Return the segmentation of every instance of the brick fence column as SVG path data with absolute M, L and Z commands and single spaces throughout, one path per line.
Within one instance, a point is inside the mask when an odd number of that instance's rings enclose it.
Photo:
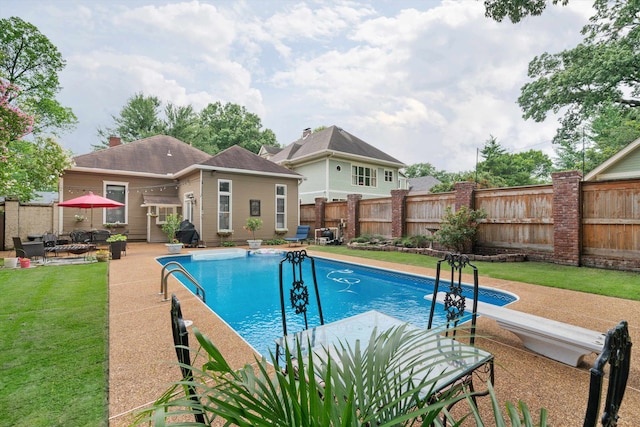
M 325 207 L 327 200 L 325 197 L 316 197 L 315 200 L 315 229 L 324 228 L 325 220 Z
M 564 172 L 557 172 L 552 174 L 553 194 L 553 232 L 554 262 L 559 264 L 580 266 L 582 237 L 581 230 L 581 186 L 582 174 L 578 171 L 568 171 Z
M 392 218 L 391 230 L 392 234 L 391 238 L 403 237 L 406 232 L 406 207 L 405 203 L 406 197 L 410 190 L 391 190 Z
M 457 211 L 464 206 L 470 209 L 475 209 L 475 204 L 474 193 L 477 186 L 476 182 L 459 182 L 455 183 L 455 207 L 454 211 Z
M 346 233 L 343 239 L 347 242 L 351 239 L 359 236 L 360 231 L 359 216 L 359 203 L 362 198 L 362 194 L 348 194 L 347 197 L 347 222 Z

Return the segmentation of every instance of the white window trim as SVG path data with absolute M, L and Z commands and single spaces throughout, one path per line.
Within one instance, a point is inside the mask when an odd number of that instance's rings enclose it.
M 123 186 L 124 188 L 125 199 L 124 204 L 125 204 L 124 209 L 124 224 L 128 224 L 128 213 L 129 203 L 128 201 L 129 189 L 128 190 L 129 183 L 127 182 L 111 181 L 103 181 L 103 191 L 104 197 L 107 197 L 107 188 L 109 185 L 116 186 Z M 102 224 L 106 224 L 106 209 L 103 209 L 102 216 Z
M 195 196 L 193 192 L 192 191 L 190 192 L 186 192 L 183 196 L 183 205 L 182 209 L 183 215 L 183 219 L 188 219 L 189 221 L 193 223 L 194 222 L 195 210 L 196 203 L 195 200 Z M 186 214 L 188 210 L 188 206 L 190 206 L 191 210 L 192 216 L 191 218 L 186 218 Z
M 275 187 L 275 217 L 274 215 L 275 224 L 274 224 L 276 231 L 282 231 L 287 230 L 286 223 L 287 225 L 287 195 L 288 189 L 286 184 L 276 184 Z M 278 206 L 277 199 L 283 199 L 284 203 L 284 213 L 283 211 L 284 219 L 284 228 L 278 228 L 277 222 L 278 210 Z M 284 195 L 278 195 L 278 189 L 280 187 L 284 188 Z
M 378 167 L 362 164 L 352 163 L 350 168 L 351 172 L 351 184 L 353 187 L 360 188 L 364 187 L 367 188 L 378 188 L 378 177 L 377 179 L 378 171 Z M 365 168 L 371 170 L 372 174 L 370 177 L 370 180 L 375 180 L 375 185 L 362 185 L 354 184 L 353 180 L 354 176 L 353 169 L 354 167 L 358 168 L 359 167 Z
M 384 175 L 383 180 L 384 178 L 384 182 L 394 183 L 394 170 L 390 169 L 384 169 L 383 173 Z M 391 180 L 387 181 L 387 175 L 388 171 L 391 175 Z
M 233 230 L 233 218 L 232 205 L 233 207 L 232 199 L 233 195 L 232 186 L 232 180 L 224 179 L 217 179 L 217 209 L 216 224 L 217 232 L 227 232 Z M 229 229 L 220 229 L 220 195 L 229 195 Z M 229 192 L 220 192 L 220 183 L 227 182 L 229 183 Z

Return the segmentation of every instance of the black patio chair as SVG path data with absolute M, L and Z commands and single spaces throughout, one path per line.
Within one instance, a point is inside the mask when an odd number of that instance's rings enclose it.
M 46 261 L 46 254 L 44 246 L 44 242 L 22 242 L 20 237 L 13 237 L 14 248 L 17 257 L 27 258 L 32 259 L 30 258 L 40 257 L 44 261 Z
M 305 282 L 303 278 L 303 266 L 309 264 L 311 271 L 311 277 L 314 295 L 315 295 L 317 310 L 319 317 L 319 324 L 323 326 L 324 322 L 315 269 L 315 262 L 313 257 L 307 255 L 305 250 L 287 252 L 279 265 L 279 282 L 283 336 L 287 336 L 289 331 L 287 325 L 287 312 L 285 300 L 284 266 L 288 263 L 291 267 L 291 284 L 288 290 L 289 307 L 293 308 L 295 315 L 303 315 L 304 325 L 304 330 L 309 329 L 309 321 L 307 314 L 310 303 L 309 287 Z M 281 349 L 276 345 L 276 357 L 279 358 Z
M 172 294 L 171 313 L 171 321 L 174 345 L 183 378 L 183 381 L 191 381 L 193 377 L 191 366 L 190 354 L 188 336 L 188 332 L 183 318 L 179 301 L 175 294 Z M 185 392 L 189 399 L 199 404 L 200 400 L 194 385 L 185 385 Z M 202 412 L 196 411 L 194 415 L 196 423 L 205 424 L 205 418 Z
M 478 270 L 470 261 L 467 255 L 450 253 L 437 262 L 436 274 L 427 329 L 432 329 L 434 325 L 434 317 L 436 313 L 438 294 L 440 290 L 440 285 L 444 282 L 448 282 L 448 288 L 444 292 L 444 311 L 446 318 L 445 325 L 440 326 L 444 335 L 453 339 L 463 338 L 473 345 L 475 344 L 477 309 L 477 305 L 479 289 Z M 467 308 L 467 298 L 464 291 L 462 276 L 463 271 L 466 267 L 470 267 L 473 274 L 473 286 L 471 290 L 471 308 Z M 471 391 L 474 402 L 477 395 L 487 395 L 489 390 L 476 394 L 473 382 L 474 374 L 470 374 L 459 382 L 453 385 L 451 391 L 455 388 L 460 391 L 465 386 Z M 489 381 L 494 382 L 494 366 L 491 362 L 484 374 L 488 375 Z M 448 264 L 450 275 L 448 281 L 444 277 L 442 264 Z M 469 326 L 465 324 L 470 321 Z M 446 419 L 442 421 L 446 424 Z
M 624 394 L 629 374 L 632 344 L 630 339 L 627 321 L 621 321 L 617 326 L 607 332 L 603 349 L 590 371 L 591 375 L 588 403 L 583 427 L 594 427 L 598 425 L 598 418 L 600 407 L 605 364 L 609 364 L 609 379 L 606 397 L 602 415 L 599 419 L 603 427 L 617 427 L 618 414 Z

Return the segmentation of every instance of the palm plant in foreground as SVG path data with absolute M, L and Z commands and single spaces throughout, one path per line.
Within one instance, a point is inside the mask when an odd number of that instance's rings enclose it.
M 447 375 L 435 371 L 436 359 L 446 357 L 455 367 L 455 361 L 471 355 L 461 353 L 460 349 L 436 345 L 441 336 L 436 332 L 400 326 L 378 334 L 375 330 L 367 346 L 339 344 L 315 353 L 305 351 L 309 343 L 296 343 L 295 348 L 285 347 L 285 366 L 280 366 L 276 357 L 271 353 L 272 366 L 263 358 L 238 370 L 232 369 L 215 345 L 194 326 L 193 331 L 201 347 L 197 355 L 204 355 L 208 358 L 201 369 L 191 366 L 194 378 L 177 382 L 159 398 L 151 408 L 139 414 L 135 424 L 149 423 L 156 426 L 192 424 L 193 414 L 203 413 L 208 426 L 216 419 L 223 419 L 224 425 L 301 427 L 308 426 L 387 426 L 442 425 L 442 416 L 451 425 L 459 425 L 469 416 L 480 418 L 470 392 L 454 387 L 436 395 L 434 391 L 437 385 Z M 445 409 L 458 401 L 469 401 L 470 409 L 467 414 L 457 420 Z M 198 399 L 191 399 L 183 393 L 187 387 L 196 388 Z M 519 420 L 518 411 L 507 410 L 514 426 Z M 492 389 L 490 389 L 497 420 L 501 416 Z

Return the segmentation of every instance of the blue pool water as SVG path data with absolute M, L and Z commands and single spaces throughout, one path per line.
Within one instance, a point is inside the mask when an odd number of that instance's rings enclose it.
M 274 340 L 282 335 L 282 325 L 280 307 L 278 266 L 282 255 L 248 255 L 238 258 L 193 260 L 190 254 L 157 258 L 162 265 L 172 261 L 179 262 L 198 282 L 206 290 L 206 304 L 231 326 L 240 336 L 259 352 L 268 357 L 269 350 L 274 350 Z M 430 305 L 423 297 L 433 292 L 434 278 L 424 277 L 315 257 L 316 273 L 325 323 L 331 322 L 370 310 L 377 310 L 420 327 L 427 327 Z M 481 288 L 479 300 L 498 305 L 504 305 L 516 299 L 515 295 L 488 288 Z M 303 329 L 303 320 L 292 312 L 287 311 L 288 327 L 289 332 Z M 311 326 L 319 324 L 314 298 L 309 314 Z M 290 266 L 285 269 L 285 285 L 291 285 Z M 310 271 L 303 271 L 304 282 L 311 285 Z M 195 287 L 185 280 L 184 285 L 195 293 Z M 444 318 L 433 320 L 439 324 L 444 323 Z M 176 279 L 182 280 L 182 274 L 175 274 Z M 471 298 L 471 286 L 467 294 Z M 288 298 L 285 306 L 288 311 Z

